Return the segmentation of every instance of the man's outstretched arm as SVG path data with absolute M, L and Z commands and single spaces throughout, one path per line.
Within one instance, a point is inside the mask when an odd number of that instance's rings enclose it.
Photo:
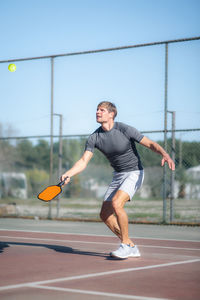
M 145 136 L 144 136 L 140 142 L 140 144 L 152 150 L 152 151 L 157 153 L 161 155 L 162 157 L 161 165 L 164 166 L 164 163 L 167 162 L 169 167 L 171 170 L 175 170 L 175 164 L 174 162 L 166 151 L 157 143 L 151 140 Z
M 83 171 L 86 167 L 93 155 L 93 153 L 89 151 L 85 151 L 82 157 L 74 164 L 72 168 L 67 171 L 62 175 L 60 179 L 61 179 L 62 182 L 66 177 L 68 177 L 65 181 L 65 186 L 68 182 L 69 183 L 71 177 Z

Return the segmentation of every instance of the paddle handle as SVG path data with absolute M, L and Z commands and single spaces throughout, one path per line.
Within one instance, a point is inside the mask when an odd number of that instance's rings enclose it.
M 69 176 L 65 177 L 63 181 L 61 181 L 58 185 L 58 186 L 62 187 L 60 186 L 64 185 L 65 182 L 68 177 Z

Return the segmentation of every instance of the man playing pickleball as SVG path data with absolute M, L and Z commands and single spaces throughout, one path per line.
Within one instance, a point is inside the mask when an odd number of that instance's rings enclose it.
M 110 102 L 104 101 L 98 104 L 96 115 L 96 121 L 102 125 L 94 132 L 90 135 L 86 143 L 84 154 L 73 166 L 73 167 L 61 176 L 62 181 L 66 176 L 70 177 L 66 179 L 65 184 L 69 182 L 71 177 L 83 171 L 92 157 L 95 147 L 106 156 L 114 170 L 113 178 L 106 192 L 100 214 L 102 221 L 109 227 L 112 232 L 118 236 L 121 241 L 120 247 L 115 251 L 110 254 L 113 257 L 124 259 L 130 257 L 139 257 L 140 255 L 139 249 L 129 237 L 128 230 L 128 217 L 124 209 L 124 206 L 126 202 L 131 200 L 135 193 L 142 185 L 144 175 L 143 172 L 143 168 L 136 147 L 135 142 L 136 142 L 144 146 L 161 155 L 162 157 L 161 165 L 163 166 L 166 161 L 170 169 L 175 171 L 175 165 L 173 161 L 163 148 L 160 145 L 143 135 L 135 128 L 119 122 L 114 122 L 117 112 L 116 106 Z

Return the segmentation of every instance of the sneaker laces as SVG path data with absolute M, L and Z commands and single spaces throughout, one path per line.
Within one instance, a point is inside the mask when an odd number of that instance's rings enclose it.
M 121 248 L 125 248 L 125 246 L 131 247 L 130 244 L 126 244 L 122 243 L 120 245 Z

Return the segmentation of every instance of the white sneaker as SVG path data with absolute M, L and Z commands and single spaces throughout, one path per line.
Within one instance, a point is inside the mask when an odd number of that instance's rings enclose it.
M 121 243 L 119 248 L 115 251 L 111 252 L 110 255 L 112 257 L 120 258 L 121 259 L 125 259 L 129 257 L 140 257 L 141 255 L 137 246 L 132 247 L 129 245 Z

